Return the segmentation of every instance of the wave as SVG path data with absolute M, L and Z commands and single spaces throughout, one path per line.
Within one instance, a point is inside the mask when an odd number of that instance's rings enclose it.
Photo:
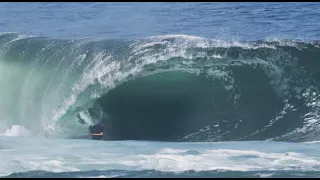
M 105 138 L 111 140 L 201 141 L 258 140 L 302 141 L 314 141 L 319 139 L 320 96 L 319 91 L 320 72 L 318 59 L 320 47 L 318 41 L 280 40 L 266 41 L 224 41 L 184 35 L 172 35 L 149 37 L 136 40 L 83 38 L 74 40 L 24 36 L 14 33 L 2 33 L 0 37 L 0 115 L 0 132 L 5 131 L 14 125 L 23 126 L 35 135 L 54 137 L 73 137 L 87 134 L 87 124 L 80 124 L 75 116 L 81 112 L 87 115 L 93 123 L 102 118 L 106 124 Z

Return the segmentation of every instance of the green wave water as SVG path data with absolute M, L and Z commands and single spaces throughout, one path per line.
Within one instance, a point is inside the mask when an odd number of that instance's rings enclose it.
M 75 115 L 82 112 L 94 123 L 103 118 L 107 127 L 105 140 L 150 140 L 173 141 L 213 141 L 236 140 L 264 140 L 309 141 L 318 139 L 319 102 L 319 72 L 318 68 L 319 42 L 283 41 L 262 41 L 248 42 L 224 41 L 184 35 L 172 35 L 151 37 L 135 40 L 99 39 L 54 39 L 42 37 L 30 37 L 12 33 L 5 33 L 0 36 L 0 95 L 2 100 L 0 104 L 0 112 L 3 116 L 0 120 L 0 132 L 4 133 L 14 125 L 23 126 L 34 136 L 73 138 L 87 134 L 87 124 L 79 124 Z

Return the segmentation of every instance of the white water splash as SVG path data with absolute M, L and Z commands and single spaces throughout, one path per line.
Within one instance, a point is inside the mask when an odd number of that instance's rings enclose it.
M 25 127 L 18 125 L 14 125 L 9 129 L 8 129 L 2 134 L 0 134 L 0 135 L 7 136 L 30 136 L 31 134 L 32 133 L 28 131 Z

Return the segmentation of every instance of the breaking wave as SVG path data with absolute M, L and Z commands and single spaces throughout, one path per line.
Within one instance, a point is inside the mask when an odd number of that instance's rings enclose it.
M 105 138 L 109 140 L 149 140 L 172 141 L 206 141 L 251 140 L 310 141 L 319 140 L 320 99 L 319 90 L 320 73 L 319 66 L 320 49 L 318 41 L 281 40 L 245 42 L 216 40 L 184 35 L 173 35 L 149 37 L 136 40 L 86 38 L 73 40 L 25 36 L 14 33 L 3 33 L 0 37 L 0 133 L 6 131 L 16 125 L 23 127 L 36 136 L 62 137 L 67 138 L 86 135 L 88 124 L 97 122 L 101 118 L 106 124 Z M 76 116 L 79 112 L 88 119 L 85 123 L 79 123 Z

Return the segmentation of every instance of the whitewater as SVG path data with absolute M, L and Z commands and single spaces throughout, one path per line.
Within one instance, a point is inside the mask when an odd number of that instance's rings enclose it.
M 313 4 L 288 4 L 292 11 L 291 18 L 278 18 L 287 7 L 276 3 L 231 3 L 229 8 L 223 3 L 192 3 L 188 4 L 170 3 L 149 4 L 135 3 L 131 5 L 124 3 L 93 3 L 88 6 L 78 3 L 35 4 L 26 7 L 25 17 L 18 15 L 9 16 L 16 11 L 24 9 L 23 3 L 3 3 L 1 19 L 8 18 L 10 22 L 0 28 L 0 122 L 0 177 L 319 177 L 320 159 L 319 147 L 320 143 L 320 69 L 320 45 L 315 28 L 320 24 L 315 19 L 320 15 Z M 106 126 L 103 141 L 90 140 L 88 126 L 96 123 L 102 119 Z M 138 12 L 134 16 L 122 21 L 115 14 L 126 13 L 122 8 Z M 242 24 L 223 24 L 223 20 L 231 19 L 238 14 Z M 271 29 L 263 34 L 260 30 L 269 26 L 266 22 L 281 33 L 272 35 L 278 38 L 270 38 L 270 34 L 277 31 Z M 67 29 L 60 30 L 44 26 L 40 22 L 48 22 Z M 257 25 L 244 18 L 256 15 L 261 23 Z M 33 21 L 28 25 L 22 22 L 28 17 L 39 18 L 44 21 Z M 198 30 L 191 31 L 182 27 L 194 27 L 200 17 L 201 22 Z M 216 26 L 215 22 L 226 28 L 222 31 L 206 29 Z M 292 20 L 302 27 L 297 30 L 288 25 Z M 300 17 L 308 8 L 308 18 L 301 22 Z M 174 14 L 176 18 L 164 24 L 163 19 L 169 18 L 170 14 Z M 245 33 L 243 23 L 251 26 L 250 34 Z M 304 34 L 314 38 L 297 38 L 297 34 Z M 67 13 L 71 5 L 79 9 Z M 103 21 L 110 26 L 108 31 L 103 26 Z M 80 22 L 94 28 L 82 27 Z M 220 37 L 209 37 L 213 32 Z M 79 113 L 85 122 L 79 122 Z M 249 11 L 252 6 L 257 7 L 255 11 Z M 126 30 L 120 26 L 130 28 L 130 34 Z M 79 8 L 86 12 L 82 17 Z M 223 31 L 225 36 L 238 38 L 222 38 Z M 176 27 L 174 22 L 179 22 L 181 26 Z M 137 29 L 137 24 L 146 27 Z M 231 9 L 235 10 L 227 14 L 223 14 Z M 216 17 L 207 15 L 216 13 Z M 86 36 L 90 32 L 94 37 Z M 55 13 L 60 8 L 61 14 Z M 196 13 L 187 17 L 191 12 Z

